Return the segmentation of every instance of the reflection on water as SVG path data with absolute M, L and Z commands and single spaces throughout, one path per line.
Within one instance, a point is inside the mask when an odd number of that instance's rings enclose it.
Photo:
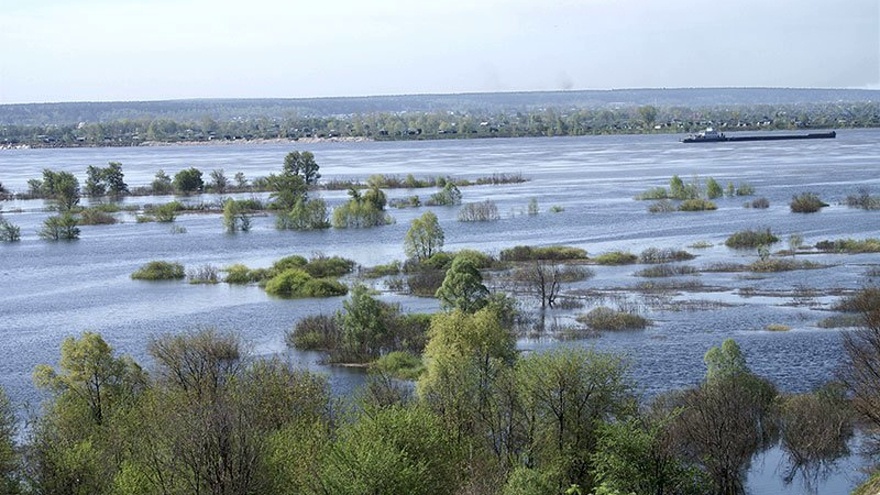
M 835 140 L 739 143 L 692 147 L 679 144 L 673 136 L 639 136 L 390 143 L 331 143 L 300 145 L 187 146 L 3 151 L 0 155 L 0 181 L 10 190 L 26 190 L 27 179 L 38 178 L 44 168 L 73 171 L 83 182 L 86 166 L 120 161 L 129 186 L 147 185 L 160 168 L 170 174 L 193 165 L 205 172 L 222 168 L 228 177 L 240 171 L 251 179 L 279 171 L 285 154 L 293 149 L 314 151 L 324 179 L 364 179 L 373 174 L 425 177 L 449 176 L 472 179 L 497 173 L 522 173 L 528 183 L 462 188 L 464 202 L 495 200 L 503 219 L 490 223 L 460 223 L 455 208 L 433 208 L 445 233 L 447 250 L 470 248 L 494 253 L 516 245 L 568 244 L 586 249 L 592 255 L 617 249 L 638 253 L 649 247 L 685 248 L 699 256 L 689 264 L 699 267 L 722 261 L 751 262 L 757 253 L 729 251 L 722 243 L 735 230 L 768 227 L 782 239 L 800 233 L 808 246 L 825 239 L 880 237 L 877 213 L 846 208 L 839 203 L 862 187 L 880 188 L 880 132 L 869 130 L 840 132 Z M 47 244 L 36 237 L 46 213 L 43 201 L 4 202 L 5 217 L 22 228 L 22 242 L 0 246 L 0 306 L 4 335 L 0 342 L 0 381 L 17 403 L 36 402 L 29 375 L 35 364 L 57 361 L 60 340 L 87 330 L 98 331 L 119 350 L 145 362 L 145 343 L 151 335 L 210 326 L 242 332 L 257 354 L 282 353 L 297 365 L 328 372 L 335 391 L 347 394 L 363 380 L 360 372 L 323 367 L 317 355 L 285 350 L 283 336 L 302 315 L 336 312 L 342 299 L 289 301 L 270 298 L 260 288 L 135 282 L 128 275 L 148 260 L 174 260 L 190 267 L 239 263 L 260 268 L 285 255 L 323 253 L 351 258 L 366 266 L 403 258 L 403 238 L 411 220 L 424 212 L 425 208 L 390 211 L 397 223 L 377 229 L 294 232 L 274 230 L 272 217 L 255 217 L 251 233 L 226 235 L 218 215 L 180 215 L 175 232 L 165 224 L 137 224 L 129 214 L 121 225 L 84 227 L 79 242 Z M 701 359 L 707 348 L 735 337 L 755 372 L 772 380 L 783 391 L 804 392 L 831 379 L 840 357 L 839 331 L 818 329 L 836 295 L 871 282 L 865 271 L 880 263 L 877 255 L 846 256 L 810 254 L 808 258 L 829 268 L 752 276 L 732 273 L 705 273 L 684 278 L 696 281 L 692 289 L 636 302 L 655 323 L 646 330 L 564 342 L 546 336 L 519 341 L 522 349 L 538 349 L 561 345 L 581 345 L 623 353 L 631 359 L 634 378 L 646 396 L 696 384 L 705 374 Z M 720 198 L 716 212 L 652 214 L 634 196 L 650 188 L 665 185 L 675 173 L 687 181 L 712 177 L 722 185 L 748 183 L 771 204 L 767 210 L 743 209 L 746 198 Z M 585 292 L 603 290 L 625 294 L 642 280 L 632 275 L 638 267 L 595 267 L 596 277 L 568 288 Z M 757 460 L 748 480 L 753 493 L 801 493 L 808 485 L 776 486 L 781 478 L 772 451 Z M 818 214 L 793 214 L 787 207 L 792 195 L 812 191 L 831 205 Z M 385 295 L 410 310 L 432 311 L 436 301 Z M 571 310 L 553 310 L 545 316 L 562 327 L 571 324 Z M 832 477 L 839 486 L 852 487 L 859 479 L 840 475 L 854 465 L 844 465 Z M 431 194 L 432 190 L 390 190 L 389 198 Z M 321 193 L 333 205 L 344 201 L 345 191 Z M 126 203 L 160 203 L 171 198 L 126 198 Z M 765 332 L 768 324 L 788 325 L 788 332 Z M 525 214 L 532 198 L 538 202 L 540 215 Z M 700 249 L 686 247 L 698 242 L 712 246 Z

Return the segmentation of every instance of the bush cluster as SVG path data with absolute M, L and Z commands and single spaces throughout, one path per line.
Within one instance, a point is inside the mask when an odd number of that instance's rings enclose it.
M 738 249 L 752 249 L 761 246 L 769 245 L 778 242 L 779 238 L 772 234 L 769 228 L 762 230 L 757 230 L 749 229 L 737 232 L 733 234 L 725 241 L 725 245 L 731 248 Z
M 131 278 L 137 280 L 178 280 L 185 278 L 185 273 L 183 265 L 175 262 L 161 261 L 151 261 L 140 268 L 131 274 Z
M 586 314 L 577 316 L 577 321 L 581 322 L 593 330 L 606 330 L 611 331 L 644 329 L 651 323 L 645 318 L 633 311 L 623 310 L 616 310 L 605 306 L 595 308 Z
M 546 261 L 562 261 L 583 260 L 587 260 L 587 252 L 583 249 L 570 246 L 515 246 L 515 247 L 502 250 L 499 256 L 501 261 L 517 262 L 543 260 Z

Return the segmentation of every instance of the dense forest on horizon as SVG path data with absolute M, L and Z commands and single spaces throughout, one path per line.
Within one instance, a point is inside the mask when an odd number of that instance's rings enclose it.
M 149 143 L 318 138 L 421 139 L 491 137 L 555 136 L 658 132 L 694 132 L 708 126 L 741 130 L 774 129 L 880 127 L 880 91 L 849 89 L 722 88 L 681 88 L 449 94 L 295 99 L 208 99 L 126 102 L 79 102 L 14 104 L 0 105 L 0 147 L 134 146 Z

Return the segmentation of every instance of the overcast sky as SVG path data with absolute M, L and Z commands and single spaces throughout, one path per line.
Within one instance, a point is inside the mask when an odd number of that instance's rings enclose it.
M 0 103 L 179 99 L 183 98 L 308 97 L 468 92 L 669 87 L 801 87 L 880 88 L 880 1 L 872 0 L 421 0 L 4 0 L 0 15 Z

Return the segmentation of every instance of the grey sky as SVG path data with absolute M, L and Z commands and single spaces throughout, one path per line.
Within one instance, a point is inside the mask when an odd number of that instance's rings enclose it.
M 141 100 L 230 97 L 305 97 L 533 90 L 668 87 L 823 87 L 880 88 L 880 1 L 876 0 L 539 0 L 246 0 L 5 0 L 0 13 L 0 103 L 103 100 Z

